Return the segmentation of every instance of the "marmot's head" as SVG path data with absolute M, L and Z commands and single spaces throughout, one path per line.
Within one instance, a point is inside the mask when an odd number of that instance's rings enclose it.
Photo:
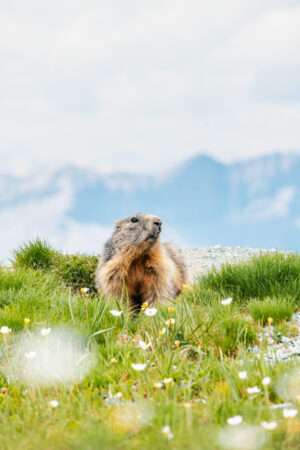
M 158 240 L 162 229 L 162 220 L 157 216 L 152 215 L 148 214 L 143 214 L 139 213 L 137 214 L 120 219 L 115 223 L 116 230 L 115 233 L 118 238 L 119 242 L 124 240 L 124 244 L 133 245 L 139 245 L 144 244 L 145 248 L 150 247 Z

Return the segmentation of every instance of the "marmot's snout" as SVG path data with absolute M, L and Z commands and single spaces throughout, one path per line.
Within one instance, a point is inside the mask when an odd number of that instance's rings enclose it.
M 162 220 L 158 217 L 154 217 L 152 228 L 152 232 L 150 234 L 149 239 L 157 239 L 159 236 L 161 232 L 162 228 Z

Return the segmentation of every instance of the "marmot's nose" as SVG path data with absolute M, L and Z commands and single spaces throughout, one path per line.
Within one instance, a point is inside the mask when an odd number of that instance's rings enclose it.
M 157 226 L 159 231 L 161 231 L 162 223 L 162 221 L 158 219 L 155 219 L 154 224 L 156 226 Z

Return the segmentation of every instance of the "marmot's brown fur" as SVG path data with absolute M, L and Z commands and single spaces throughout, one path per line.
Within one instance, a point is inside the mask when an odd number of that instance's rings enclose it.
M 187 270 L 181 254 L 169 243 L 162 243 L 159 238 L 162 227 L 162 220 L 156 216 L 141 213 L 118 220 L 115 224 L 115 230 L 112 236 L 106 243 L 96 271 L 96 285 L 98 290 L 108 296 L 114 296 L 120 299 L 125 288 L 124 296 L 128 295 L 133 307 L 137 310 L 145 301 L 150 305 L 157 301 L 175 297 L 181 292 L 183 284 L 188 282 Z

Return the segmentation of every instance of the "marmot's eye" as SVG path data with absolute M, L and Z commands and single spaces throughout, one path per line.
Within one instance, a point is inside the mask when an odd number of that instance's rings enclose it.
M 134 223 L 138 222 L 138 219 L 136 217 L 132 217 L 131 220 L 132 223 Z

